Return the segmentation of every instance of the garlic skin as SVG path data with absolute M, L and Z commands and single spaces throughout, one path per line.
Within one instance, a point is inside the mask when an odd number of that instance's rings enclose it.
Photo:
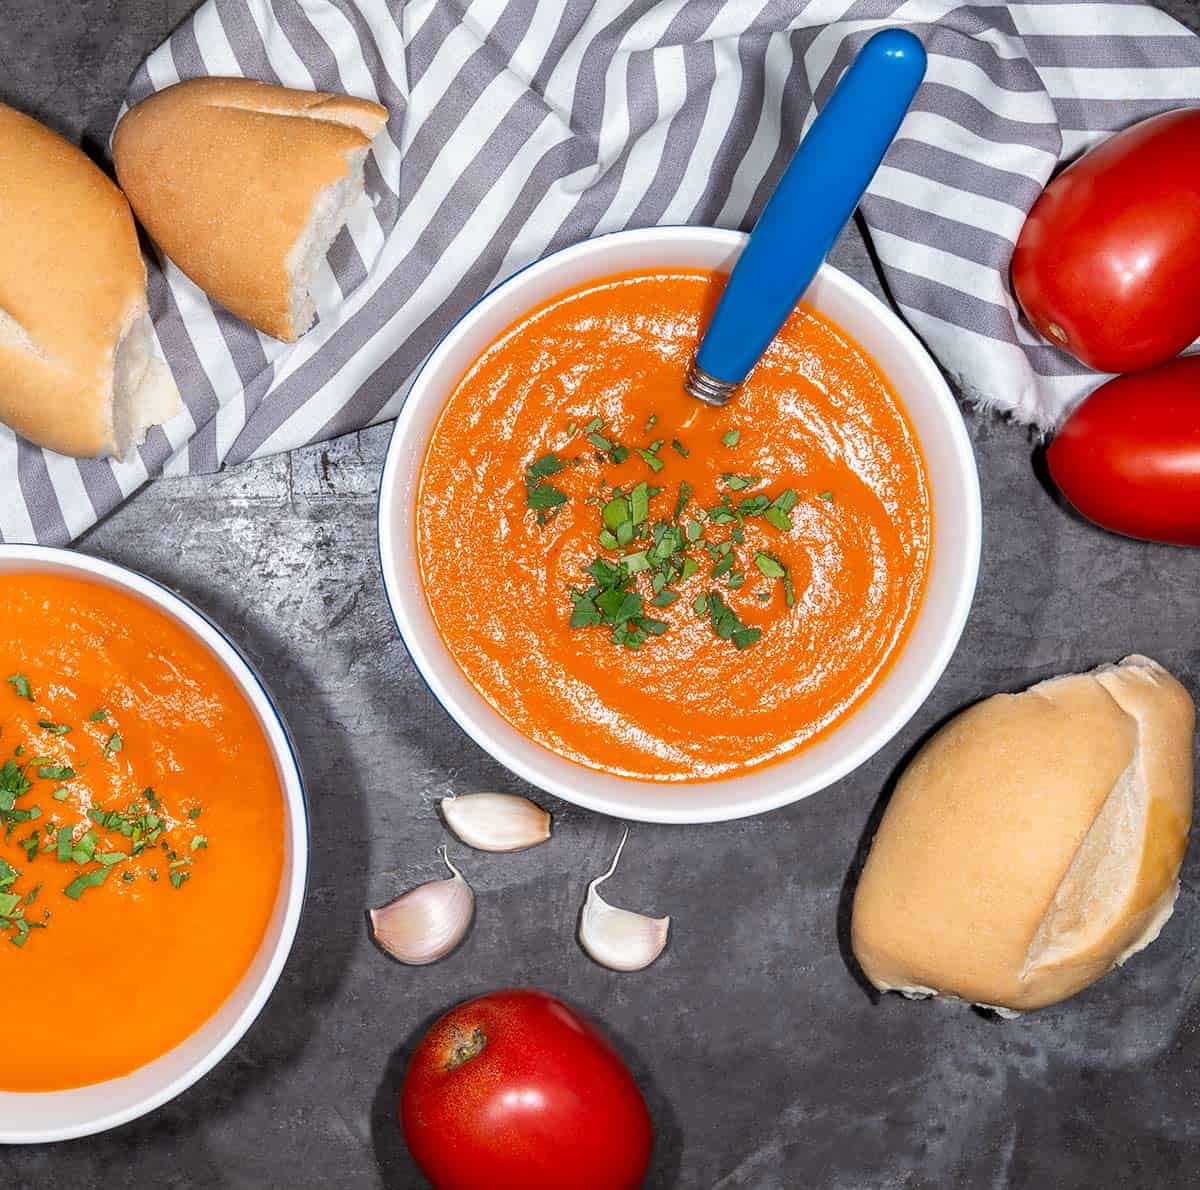
M 579 928 L 579 941 L 585 952 L 598 963 L 614 970 L 627 972 L 645 969 L 656 960 L 667 944 L 671 917 L 655 918 L 612 906 L 605 902 L 597 890 L 599 885 L 615 873 L 628 833 L 627 827 L 609 869 L 589 884 Z
M 390 956 L 407 965 L 425 965 L 443 958 L 456 948 L 468 931 L 474 913 L 474 895 L 470 886 L 450 861 L 444 846 L 438 850 L 453 876 L 417 886 L 385 906 L 368 911 L 373 939 Z
M 519 851 L 549 840 L 551 832 L 551 819 L 549 813 L 529 799 L 516 795 L 493 793 L 479 793 L 460 796 L 450 796 L 441 800 L 439 808 L 447 826 L 462 842 L 475 849 L 495 853 Z

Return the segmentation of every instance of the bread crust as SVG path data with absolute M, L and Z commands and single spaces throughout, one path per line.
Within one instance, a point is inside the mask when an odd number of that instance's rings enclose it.
M 0 255 L 0 419 L 36 445 L 81 458 L 116 453 L 111 402 L 115 348 L 120 338 L 146 310 L 145 273 L 131 211 L 120 191 L 80 150 L 32 118 L 0 103 L 0 233 L 5 243 Z
M 262 332 L 290 342 L 306 329 L 294 327 L 290 319 L 288 255 L 304 231 L 317 194 L 349 173 L 348 155 L 366 147 L 387 121 L 386 108 L 366 100 L 320 92 L 300 91 L 240 78 L 201 78 L 177 84 L 151 96 L 125 114 L 114 133 L 113 154 L 118 178 L 138 217 L 158 247 L 205 292 Z
M 1057 1002 L 1088 985 L 1156 935 L 1172 906 L 1192 813 L 1193 699 L 1165 669 L 1144 657 L 1128 657 L 1119 665 L 1045 681 L 1018 695 L 997 695 L 960 713 L 927 742 L 903 774 L 878 830 L 854 897 L 852 945 L 865 974 L 880 990 L 930 989 L 968 1001 L 1021 1012 Z M 1103 847 L 1130 846 L 1135 875 L 1112 888 L 1086 865 L 1067 878 L 1078 855 L 1104 858 Z M 1091 849 L 1080 852 L 1094 827 L 1112 833 L 1093 837 Z

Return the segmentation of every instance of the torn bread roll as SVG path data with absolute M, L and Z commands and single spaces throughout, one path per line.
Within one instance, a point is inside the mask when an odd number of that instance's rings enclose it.
M 1170 673 L 1149 658 L 1132 655 L 1116 665 L 1045 681 L 1018 695 L 996 695 L 957 715 L 924 746 L 903 774 L 875 837 L 854 898 L 851 944 L 865 974 L 878 989 L 914 996 L 947 995 L 1012 1014 L 1053 1004 L 1083 989 L 1155 939 L 1172 912 L 1192 814 L 1194 705 L 1188 693 Z
M 326 93 L 295 90 L 239 78 L 202 78 L 173 85 L 137 104 L 119 121 L 112 144 L 117 177 L 138 217 L 159 249 L 205 292 L 259 331 L 292 342 L 311 327 L 317 314 L 311 291 L 324 256 L 364 191 L 363 169 L 369 145 L 386 123 L 387 110 L 371 101 Z
M 147 429 L 172 417 L 180 408 L 179 394 L 167 365 L 157 355 L 146 299 L 146 276 L 131 210 L 116 186 L 77 148 L 35 120 L 0 103 L 0 287 L 0 419 L 32 443 L 74 457 L 124 456 L 144 439 Z

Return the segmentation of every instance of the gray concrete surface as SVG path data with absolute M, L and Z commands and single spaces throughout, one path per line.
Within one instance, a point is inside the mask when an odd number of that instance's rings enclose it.
M 984 486 L 985 555 L 977 599 L 959 651 L 932 697 L 895 741 L 860 771 L 807 802 L 756 820 L 700 828 L 635 827 L 611 898 L 674 917 L 670 950 L 642 975 L 614 975 L 585 960 L 572 938 L 586 879 L 604 867 L 619 836 L 620 824 L 559 804 L 553 844 L 510 858 L 456 852 L 478 893 L 478 917 L 468 942 L 448 962 L 420 971 L 390 963 L 367 940 L 362 910 L 439 871 L 435 850 L 444 837 L 431 806 L 444 791 L 522 787 L 467 740 L 425 691 L 392 627 L 375 569 L 374 498 L 386 427 L 214 476 L 155 483 L 80 542 L 80 549 L 138 568 L 176 588 L 225 625 L 267 676 L 297 737 L 312 796 L 313 873 L 300 939 L 273 1000 L 240 1046 L 207 1079 L 153 1116 L 107 1135 L 57 1146 L 0 1151 L 0 1185 L 9 1190 L 421 1187 L 393 1118 L 404 1061 L 425 1024 L 453 1003 L 495 986 L 531 983 L 566 997 L 605 1026 L 638 1074 L 657 1124 L 654 1188 L 1068 1187 L 1193 1187 L 1200 1153 L 1198 848 L 1189 854 L 1179 909 L 1156 946 L 1069 1004 L 1008 1024 L 953 1005 L 876 1001 L 863 990 L 848 961 L 847 912 L 856 859 L 905 755 L 943 718 L 982 695 L 1140 650 L 1160 659 L 1200 691 L 1200 653 L 1196 641 L 1200 554 L 1111 538 L 1061 509 L 1038 478 L 1033 445 L 1022 431 L 987 417 L 966 415 Z M 65 6 L 6 0 L 0 11 L 0 95 L 76 137 L 102 144 L 127 75 L 188 7 L 187 0 L 80 0 Z M 860 238 L 847 235 L 835 261 L 864 280 L 873 276 Z M 1173 10 L 1197 25 L 1193 4 L 1177 0 Z

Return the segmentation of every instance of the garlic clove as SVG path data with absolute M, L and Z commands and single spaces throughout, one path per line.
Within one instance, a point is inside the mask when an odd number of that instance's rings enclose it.
M 599 895 L 598 886 L 614 874 L 628 835 L 627 827 L 608 870 L 589 884 L 579 928 L 579 941 L 586 953 L 598 963 L 617 971 L 634 971 L 643 969 L 655 961 L 666 946 L 671 917 L 654 918 L 610 905 Z
M 450 861 L 444 846 L 438 850 L 453 876 L 417 886 L 385 906 L 370 910 L 368 915 L 374 940 L 387 953 L 401 962 L 411 965 L 425 965 L 445 957 L 461 942 L 471 924 L 474 908 L 474 895 L 470 886 Z
M 534 846 L 549 839 L 551 819 L 547 811 L 530 800 L 521 796 L 495 793 L 479 793 L 445 798 L 440 802 L 440 810 L 449 829 L 463 842 L 476 849 L 491 852 L 514 852 Z

